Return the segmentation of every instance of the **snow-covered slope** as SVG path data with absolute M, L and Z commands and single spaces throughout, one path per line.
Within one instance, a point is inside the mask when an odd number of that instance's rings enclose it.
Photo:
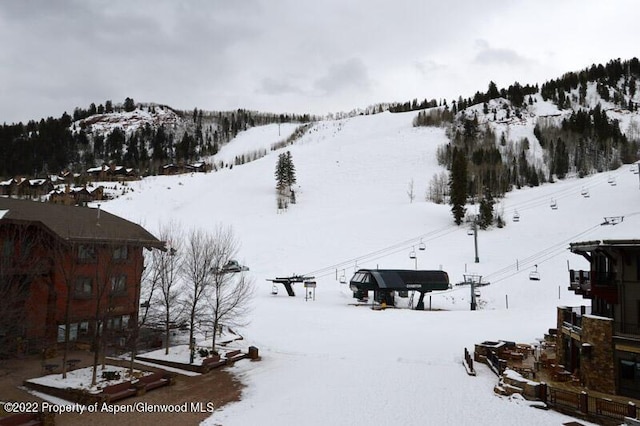
M 86 128 L 97 134 L 105 136 L 109 134 L 116 128 L 120 128 L 126 133 L 130 133 L 147 125 L 154 127 L 164 125 L 170 128 L 177 126 L 183 121 L 174 111 L 167 107 L 159 106 L 150 106 L 145 109 L 141 107 L 129 112 L 117 112 L 91 115 L 87 118 L 76 121 L 72 124 L 72 128 L 76 130 Z
M 242 400 L 215 413 L 207 424 L 243 425 L 248 424 L 496 424 L 559 424 L 568 418 L 552 411 L 533 410 L 523 401 L 494 396 L 492 389 L 497 379 L 488 369 L 478 365 L 478 377 L 468 377 L 462 367 L 463 349 L 485 340 L 503 339 L 530 343 L 555 324 L 556 305 L 576 306 L 586 302 L 568 291 L 567 261 L 576 269 L 585 269 L 585 260 L 568 252 L 568 242 L 589 239 L 605 217 L 640 211 L 638 177 L 626 166 L 614 172 L 511 192 L 498 206 L 508 223 L 505 228 L 478 232 L 479 263 L 474 263 L 474 244 L 465 227 L 454 226 L 449 206 L 425 203 L 423 195 L 432 174 L 442 171 L 435 159 L 436 148 L 447 141 L 442 129 L 411 127 L 415 113 L 383 114 L 316 123 L 290 150 L 297 171 L 298 189 L 297 203 L 283 213 L 277 211 L 274 174 L 278 150 L 254 162 L 213 173 L 149 178 L 132 184 L 134 191 L 121 198 L 102 204 L 102 208 L 140 223 L 152 231 L 171 219 L 189 227 L 213 228 L 217 223 L 232 225 L 241 245 L 239 260 L 250 267 L 256 290 L 250 324 L 242 332 L 248 342 L 260 348 L 261 363 L 239 363 L 234 369 L 247 385 Z M 481 274 L 491 285 L 481 288 L 480 311 L 469 312 L 469 287 L 459 287 L 431 295 L 426 302 L 434 311 L 391 310 L 377 311 L 352 305 L 351 291 L 337 279 L 343 274 L 349 279 L 357 267 L 436 269 L 442 267 L 454 283 L 471 273 Z M 318 285 L 315 301 L 305 301 L 300 287 L 296 298 L 271 294 L 271 284 L 266 279 L 296 273 L 314 273 Z M 242 143 L 255 147 L 279 141 L 274 132 L 256 132 Z M 411 204 L 407 192 L 410 180 L 414 179 L 416 198 Z M 530 281 L 527 277 L 536 264 L 542 281 Z M 414 264 L 408 253 L 414 249 L 419 254 Z M 556 199 L 558 210 L 550 209 L 550 199 Z M 589 189 L 590 198 L 581 196 L 582 189 Z M 510 220 L 516 211 L 520 216 L 518 223 Z M 416 250 L 422 241 L 427 250 Z

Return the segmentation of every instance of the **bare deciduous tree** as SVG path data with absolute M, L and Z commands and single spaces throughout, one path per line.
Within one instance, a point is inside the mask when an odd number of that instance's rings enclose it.
M 443 204 L 448 191 L 448 178 L 446 172 L 441 172 L 441 173 L 433 175 L 430 181 L 426 196 L 427 201 L 431 201 L 437 204 Z
M 62 371 L 62 377 L 67 378 L 67 360 L 70 349 L 71 331 L 71 314 L 70 309 L 74 291 L 74 285 L 77 278 L 76 271 L 78 264 L 73 255 L 77 250 L 76 244 L 67 244 L 62 241 L 55 241 L 52 245 L 51 254 L 52 252 L 52 264 L 65 283 L 66 293 L 64 312 L 64 317 Z M 67 261 L 66 257 L 68 257 L 71 252 L 72 261 Z
M 184 252 L 182 268 L 182 274 L 184 281 L 185 306 L 188 312 L 189 324 L 190 363 L 193 363 L 194 340 L 194 336 L 196 321 L 203 313 L 204 307 L 201 302 L 206 295 L 206 292 L 215 272 L 215 241 L 212 235 L 200 229 L 192 229 L 184 246 Z
M 412 177 L 408 184 L 407 192 L 408 198 L 409 196 L 410 203 L 412 203 L 415 197 L 414 186 L 414 180 Z
M 182 237 L 176 224 L 171 223 L 162 227 L 159 233 L 161 240 L 167 242 L 167 251 L 154 251 L 152 267 L 157 269 L 158 278 L 157 301 L 161 307 L 163 315 L 163 322 L 165 337 L 165 353 L 169 354 L 169 349 L 171 328 L 178 323 L 182 314 L 182 305 L 180 299 L 180 292 L 179 277 L 181 264 L 183 255 L 182 248 Z
M 218 226 L 214 232 L 212 245 L 213 249 L 212 266 L 213 272 L 207 293 L 207 303 L 210 325 L 213 329 L 212 346 L 212 352 L 216 351 L 216 338 L 223 324 L 229 327 L 247 325 L 247 315 L 249 311 L 251 298 L 253 294 L 253 282 L 242 272 L 230 272 L 224 268 L 236 255 L 238 250 L 238 243 L 231 228 Z

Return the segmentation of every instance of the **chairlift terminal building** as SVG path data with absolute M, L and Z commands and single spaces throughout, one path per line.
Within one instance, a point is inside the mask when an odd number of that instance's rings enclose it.
M 394 299 L 396 292 L 401 297 L 407 297 L 408 291 L 415 291 L 420 293 L 420 298 L 416 309 L 420 310 L 424 309 L 423 297 L 426 292 L 446 290 L 450 288 L 450 286 L 448 274 L 444 271 L 436 270 L 403 270 L 381 269 L 359 269 L 350 280 L 350 288 L 354 294 L 354 298 L 361 300 L 368 299 L 368 293 L 373 290 L 374 296 L 374 300 L 379 303 L 384 303 L 390 306 L 394 306 Z

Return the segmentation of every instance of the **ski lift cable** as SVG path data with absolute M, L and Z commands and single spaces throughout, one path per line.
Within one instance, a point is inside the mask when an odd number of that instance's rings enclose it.
M 421 236 L 395 244 L 373 252 L 345 261 L 326 267 L 310 273 L 308 274 L 319 276 L 324 272 L 331 273 L 337 268 L 347 266 L 355 262 L 369 262 L 401 252 L 415 245 L 421 238 L 424 243 L 426 237 L 426 241 L 431 241 L 446 235 L 457 230 L 457 226 L 448 226 L 448 227 L 435 230 Z
M 486 278 L 492 278 L 492 282 L 498 282 L 502 280 L 526 271 L 526 269 L 535 264 L 541 264 L 551 259 L 564 251 L 567 244 L 601 226 L 602 225 L 598 224 L 549 247 L 543 250 L 533 254 L 524 259 L 519 259 L 517 265 L 515 263 L 504 267 L 487 275 Z M 516 266 L 524 268 L 503 278 L 494 278 L 500 276 L 513 270 Z M 627 217 L 631 217 L 640 214 L 640 212 L 633 212 L 622 216 Z
M 584 182 L 578 181 L 564 188 L 529 199 L 523 202 L 513 204 L 509 206 L 509 208 L 505 209 L 505 213 L 512 213 L 515 209 L 526 210 L 541 206 L 547 203 L 550 196 L 557 200 L 566 198 L 575 195 L 576 188 L 581 187 L 585 189 L 590 189 L 604 184 L 608 182 L 610 173 L 606 175 L 603 173 L 591 178 L 592 182 L 588 185 L 584 185 Z M 617 170 L 611 173 L 616 175 L 620 174 L 621 170 Z
M 575 195 L 575 191 L 578 186 L 589 188 L 601 185 L 607 182 L 611 174 L 617 175 L 621 173 L 620 169 L 613 171 L 607 175 L 602 173 L 590 179 L 595 182 L 589 185 L 583 185 L 583 182 L 578 182 L 569 186 L 547 194 L 536 197 L 530 200 L 512 205 L 504 211 L 507 214 L 511 214 L 517 211 L 518 213 L 522 210 L 527 210 L 547 204 L 549 199 L 550 194 L 555 200 L 562 199 Z M 442 237 L 458 229 L 456 226 L 451 225 L 444 228 L 441 228 L 411 239 L 396 244 L 342 263 L 337 264 L 338 267 L 352 263 L 359 260 L 363 260 L 371 256 L 375 256 L 383 252 L 394 249 L 401 246 L 406 249 L 422 238 L 428 238 L 427 241 Z M 331 270 L 335 269 L 335 265 L 325 268 Z M 443 235 L 436 236 L 439 232 L 444 232 Z M 323 269 L 317 272 L 324 272 L 324 267 Z M 395 254 L 395 251 L 388 254 Z
M 455 225 L 449 225 L 439 229 L 437 229 L 421 235 L 386 247 L 351 259 L 328 266 L 308 273 L 307 275 L 321 276 L 325 272 L 330 273 L 337 269 L 354 263 L 355 262 L 363 262 L 375 260 L 403 251 L 417 244 L 422 240 L 423 243 L 435 240 L 458 230 L 459 227 Z
M 535 264 L 540 264 L 554 257 L 558 254 L 564 252 L 567 244 L 584 235 L 589 233 L 599 227 L 601 226 L 598 224 L 581 232 L 559 242 L 553 245 L 535 253 L 521 260 L 518 260 L 517 266 L 523 268 L 502 278 L 495 278 L 516 268 L 516 264 L 511 264 L 493 272 L 487 275 L 486 278 L 490 279 L 494 282 L 498 282 L 526 271 L 530 267 Z
M 556 257 L 556 256 L 564 251 L 564 248 L 562 248 L 549 253 L 545 258 L 538 259 L 534 265 L 529 265 L 526 267 L 505 276 L 497 278 L 492 278 L 491 281 L 493 283 L 497 283 L 522 273 L 532 273 L 529 270 L 530 266 L 536 266 L 546 262 Z
M 334 264 L 306 274 L 306 275 L 325 276 L 333 273 L 335 269 L 342 268 L 356 262 L 368 262 L 389 256 L 397 253 L 417 244 L 424 243 L 424 240 L 431 241 L 440 238 L 458 230 L 458 226 L 450 225 L 418 236 L 348 260 Z M 514 204 L 504 211 L 507 214 L 518 213 L 522 210 L 526 210 L 542 206 L 548 203 L 549 195 L 553 196 L 554 199 L 561 199 L 574 195 L 576 188 L 583 183 L 581 182 L 554 192 L 539 196 L 521 203 Z M 604 172 L 601 176 L 594 176 L 595 183 L 582 187 L 589 188 L 603 184 L 609 179 L 609 175 L 604 176 Z M 530 257 L 534 259 L 543 252 L 532 254 Z M 522 260 L 523 264 L 527 264 L 529 258 Z M 614 174 L 620 174 L 620 170 L 615 170 Z M 570 238 L 573 239 L 583 233 L 577 235 Z M 509 266 L 504 268 L 506 269 L 513 267 Z

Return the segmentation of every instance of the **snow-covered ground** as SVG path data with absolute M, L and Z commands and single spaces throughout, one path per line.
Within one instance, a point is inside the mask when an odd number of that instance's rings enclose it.
M 462 365 L 464 347 L 473 350 L 474 343 L 499 339 L 531 343 L 555 325 L 556 305 L 576 306 L 588 302 L 568 291 L 568 268 L 587 269 L 586 260 L 566 250 L 570 241 L 588 240 L 607 216 L 627 215 L 640 209 L 638 178 L 627 165 L 614 172 L 511 192 L 497 207 L 508 223 L 505 228 L 478 232 L 479 263 L 474 263 L 474 244 L 465 227 L 454 226 L 449 206 L 425 202 L 423 195 L 433 174 L 442 171 L 435 159 L 436 148 L 447 141 L 441 129 L 411 127 L 415 113 L 383 114 L 316 123 L 299 142 L 286 148 L 291 151 L 299 186 L 296 203 L 283 213 L 277 211 L 274 174 L 278 150 L 256 161 L 216 173 L 147 178 L 130 184 L 134 190 L 115 200 L 101 203 L 103 209 L 140 223 L 153 232 L 162 224 L 174 219 L 186 228 L 231 225 L 241 244 L 238 261 L 249 266 L 256 288 L 250 325 L 240 331 L 248 343 L 260 348 L 261 363 L 238 363 L 233 369 L 247 385 L 241 401 L 214 413 L 206 424 L 244 425 L 249 424 L 361 425 L 404 424 L 511 424 L 518 425 L 561 424 L 571 419 L 556 412 L 534 409 L 521 399 L 498 397 L 492 392 L 498 378 L 481 364 L 476 377 L 468 377 Z M 338 278 L 344 274 L 348 280 L 357 267 L 445 269 L 454 283 L 464 280 L 464 274 L 478 274 L 491 284 L 481 289 L 480 310 L 470 312 L 470 287 L 458 287 L 426 297 L 425 304 L 434 311 L 399 309 L 376 311 L 354 304 L 351 292 Z M 278 295 L 271 295 L 272 284 L 266 279 L 294 274 L 313 274 L 318 284 L 315 301 L 305 301 L 303 288 L 298 284 L 296 297 L 288 297 L 281 287 Z M 246 146 L 267 148 L 279 140 L 272 128 L 243 135 Z M 410 180 L 415 182 L 416 199 L 411 203 L 407 193 Z M 541 281 L 527 279 L 536 264 Z M 558 210 L 549 208 L 552 197 L 558 203 Z M 581 196 L 582 189 L 589 189 L 590 198 Z M 408 256 L 414 249 L 418 256 L 415 261 Z M 516 210 L 521 220 L 511 221 Z M 421 241 L 427 250 L 417 250 Z M 616 186 L 607 182 L 615 176 Z

